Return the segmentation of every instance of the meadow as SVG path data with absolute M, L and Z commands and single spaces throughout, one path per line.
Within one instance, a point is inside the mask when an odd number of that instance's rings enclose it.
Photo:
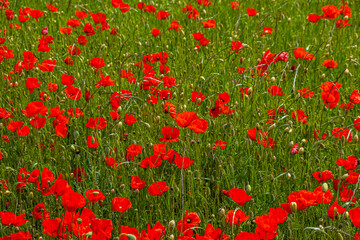
M 110 0 L 83 1 L 79 0 L 0 0 L 0 104 L 0 240 L 44 239 L 141 240 L 180 239 L 184 240 L 251 239 L 360 239 L 360 215 L 358 159 L 360 152 L 359 133 L 360 129 L 359 12 L 360 1 L 298 0 L 229 1 L 221 0 L 160 0 L 156 1 Z

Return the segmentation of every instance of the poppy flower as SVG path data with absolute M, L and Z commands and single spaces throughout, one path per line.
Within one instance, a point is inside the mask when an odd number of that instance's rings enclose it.
M 9 224 L 13 224 L 11 225 L 19 227 L 20 226 L 21 226 L 27 222 L 29 220 L 24 219 L 25 215 L 26 214 L 22 214 L 18 216 L 17 217 L 14 213 L 10 212 L 0 212 L 0 214 L 1 224 L 4 225 L 9 226 Z
M 206 21 L 201 21 L 203 24 L 205 29 L 206 28 L 215 28 L 216 21 L 213 19 L 209 19 Z
M 300 47 L 295 47 L 294 52 L 295 59 L 299 59 L 300 57 L 300 59 L 311 60 L 315 60 L 315 57 L 311 54 L 308 53 L 310 52 L 306 52 L 304 48 Z
M 89 118 L 88 122 L 85 126 L 88 128 L 95 129 L 93 130 L 98 129 L 102 129 L 106 128 L 107 124 L 106 119 L 102 117 L 97 117 L 95 118 Z
M 360 208 L 356 208 L 349 210 L 349 216 L 354 226 L 360 228 Z
M 241 8 L 240 2 L 230 2 L 231 6 L 232 9 L 236 10 Z
M 318 171 L 313 173 L 312 175 L 319 183 L 324 182 L 332 178 L 333 176 L 332 172 L 328 170 L 326 170 L 322 172 Z
M 124 123 L 128 125 L 131 125 L 137 122 L 137 119 L 134 117 L 135 116 L 129 113 L 126 113 L 124 120 Z
M 83 32 L 88 36 L 90 36 L 96 34 L 96 32 L 93 27 L 90 23 L 86 23 L 84 27 Z
M 263 32 L 259 35 L 262 36 L 263 36 L 267 34 L 272 34 L 273 29 L 270 27 L 263 27 Z
M 329 59 L 325 60 L 322 64 L 322 66 L 329 68 L 337 68 L 338 64 L 335 60 Z
M 227 144 L 227 142 L 220 140 L 216 140 L 215 142 L 215 146 L 213 146 L 213 150 L 215 150 L 219 148 L 219 146 L 221 150 L 225 149 Z
M 73 29 L 69 27 L 62 27 L 64 28 L 60 28 L 60 33 L 66 35 L 70 35 L 72 33 Z
M 194 120 L 198 119 L 198 117 L 195 112 L 185 112 L 178 114 L 175 119 L 175 120 L 180 127 L 188 127 Z
M 35 10 L 31 10 L 30 15 L 31 17 L 35 18 L 38 23 L 39 21 L 39 17 L 42 17 L 44 15 L 42 11 L 41 10 L 33 9 Z
M 353 123 L 356 130 L 357 129 L 359 132 L 360 130 L 360 117 L 359 117 L 355 119 Z
M 39 69 L 44 72 L 53 72 L 54 69 L 56 65 L 56 62 L 58 61 L 54 60 L 45 60 L 41 63 L 43 64 L 38 64 Z
M 355 170 L 358 165 L 358 161 L 356 157 L 354 156 L 356 155 L 351 155 L 349 156 L 348 156 L 346 160 L 341 158 L 337 159 L 336 164 L 340 166 L 342 166 L 347 170 Z
M 332 135 L 337 138 L 340 139 L 343 137 L 348 140 L 347 141 L 347 142 L 351 142 L 353 138 L 353 135 L 351 131 L 349 130 L 351 129 L 345 128 L 346 129 L 340 128 L 336 128 L 332 129 Z
M 32 215 L 35 220 L 45 220 L 50 218 L 50 215 L 48 211 L 46 210 L 45 209 L 45 204 L 41 202 L 42 203 L 39 203 L 34 207 L 32 211 Z
M 284 94 L 282 88 L 279 86 L 273 85 L 268 88 L 268 93 L 270 93 L 270 96 L 283 96 Z
M 175 20 L 170 23 L 170 28 L 168 30 L 174 29 L 176 31 L 180 31 L 182 27 L 182 25 L 180 25 L 178 21 Z
M 183 169 L 187 169 L 193 162 L 194 164 L 194 160 L 190 160 L 190 158 L 186 157 L 182 157 L 178 155 L 178 156 L 175 157 L 174 163 L 176 164 L 178 168 Z
M 7 129 L 11 130 L 9 131 L 17 132 L 18 136 L 20 137 L 24 137 L 30 134 L 30 128 L 27 126 L 25 124 L 24 126 L 22 121 L 16 121 L 12 122 L 7 125 Z
M 145 159 L 141 161 L 140 166 L 140 167 L 145 169 L 146 168 L 157 168 L 162 164 L 162 160 L 160 156 L 158 155 L 151 155 L 150 157 L 146 157 Z
M 148 193 L 153 196 L 157 195 L 161 197 L 164 192 L 169 190 L 170 188 L 167 186 L 165 181 L 158 181 L 156 182 L 151 184 L 148 189 Z
M 309 20 L 307 21 L 317 24 L 322 17 L 321 15 L 313 14 L 309 14 L 307 19 Z
M 34 77 L 29 77 L 31 78 L 27 78 L 26 83 L 27 90 L 28 88 L 30 93 L 31 93 L 35 90 L 33 89 L 40 87 L 41 83 L 38 79 Z
M 86 197 L 88 198 L 90 202 L 94 203 L 98 201 L 104 201 L 105 199 L 105 195 L 100 191 L 96 189 L 90 189 L 85 192 Z
M 43 128 L 44 127 L 46 122 L 46 118 L 44 117 L 39 117 L 35 116 L 33 119 L 29 120 L 29 122 L 34 128 L 39 129 Z
M 128 198 L 118 197 L 114 197 L 112 200 L 112 211 L 114 211 L 122 213 L 131 208 L 133 206 Z
M 303 98 L 307 98 L 312 97 L 314 96 L 314 92 L 311 92 L 311 90 L 307 88 L 301 88 L 303 89 L 299 89 L 298 92 Z
M 81 96 L 81 91 L 80 89 L 75 87 L 71 85 L 65 88 L 65 92 L 68 97 L 68 98 L 73 99 L 77 101 L 78 100 L 80 100 Z
M 90 148 L 95 148 L 99 146 L 101 145 L 98 143 L 97 137 L 96 139 L 94 136 L 92 136 L 88 135 L 87 142 L 87 146 Z
M 250 16 L 251 17 L 256 15 L 257 14 L 258 14 L 257 10 L 253 8 L 247 8 L 247 12 L 248 16 Z
M 105 61 L 101 58 L 97 57 L 93 57 L 90 61 L 90 66 L 95 67 L 97 69 L 101 68 L 105 65 Z
M 76 192 L 68 192 L 62 196 L 62 204 L 65 210 L 71 212 L 76 210 L 76 209 L 84 207 L 86 205 L 86 201 L 84 197 L 80 194 Z
M 201 104 L 205 98 L 205 96 L 203 95 L 204 94 L 198 91 L 194 91 L 192 92 L 191 93 L 191 101 L 195 103 L 195 105 L 201 105 Z
M 328 210 L 328 216 L 333 220 L 338 216 L 345 212 L 346 210 L 347 209 L 339 205 L 337 201 L 335 201 L 330 207 Z
M 327 6 L 322 6 L 321 8 L 323 12 L 322 18 L 327 19 L 334 19 L 340 15 L 341 14 L 341 10 L 337 9 L 338 8 L 334 5 L 325 5 Z
M 145 186 L 145 181 L 141 180 L 142 179 L 138 176 L 132 176 L 131 179 L 131 188 L 135 189 L 139 189 L 139 190 L 144 188 Z
M 208 124 L 207 120 L 203 119 L 196 119 L 192 121 L 188 127 L 190 129 L 196 133 L 203 133 L 207 130 L 208 126 Z
M 152 30 L 152 34 L 155 38 L 156 37 L 161 34 L 162 36 L 162 31 L 158 30 L 160 29 L 153 28 Z
M 161 10 L 157 12 L 156 18 L 160 20 L 164 20 L 168 18 L 170 15 L 170 13 L 165 11 L 161 11 Z
M 291 115 L 293 119 L 297 119 L 297 121 L 302 123 L 305 124 L 307 123 L 307 119 L 308 117 L 309 116 L 305 115 L 304 111 L 300 110 L 295 110 L 297 111 L 293 111 L 291 114 Z
M 350 98 L 350 102 L 353 104 L 360 104 L 360 94 L 358 90 L 354 90 L 351 95 Z
M 252 195 L 247 195 L 247 192 L 246 194 L 245 190 L 237 188 L 233 188 L 229 190 L 229 194 L 231 199 L 237 203 L 242 206 L 244 206 L 246 202 L 251 200 Z
M 349 26 L 350 26 L 349 20 L 348 19 L 346 20 L 340 19 L 335 22 L 335 27 L 338 28 L 343 28 Z
M 235 210 L 237 211 L 231 210 L 227 212 L 226 218 L 226 222 L 231 225 L 239 225 L 245 221 L 249 219 L 249 216 L 245 216 L 245 212 L 241 210 Z
M 133 145 L 129 145 L 126 150 L 127 154 L 126 153 L 126 158 L 130 160 L 133 160 L 135 156 L 140 154 L 141 153 L 143 149 L 140 145 L 132 144 Z
M 175 142 L 179 141 L 180 130 L 178 128 L 170 127 L 162 127 L 161 132 L 162 130 L 163 137 L 158 140 L 161 142 Z
M 341 108 L 344 110 L 351 110 L 354 106 L 351 102 L 349 103 L 344 103 L 340 105 L 340 109 Z

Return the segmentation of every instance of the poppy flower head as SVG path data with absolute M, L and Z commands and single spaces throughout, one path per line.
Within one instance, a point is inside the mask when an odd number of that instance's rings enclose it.
M 180 130 L 178 128 L 172 127 L 164 127 L 161 129 L 163 136 L 163 137 L 158 140 L 161 142 L 175 142 L 179 141 Z

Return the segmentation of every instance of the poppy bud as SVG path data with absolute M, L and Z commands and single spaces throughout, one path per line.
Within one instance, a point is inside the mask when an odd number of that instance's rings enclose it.
M 294 142 L 292 140 L 289 144 L 289 148 L 292 148 L 294 146 Z
M 190 86 L 191 90 L 193 88 L 193 84 L 191 82 Z
M 308 72 L 308 68 L 304 68 L 304 72 L 307 73 Z
M 15 88 L 16 87 L 18 86 L 18 82 L 16 81 L 14 84 Z M 44 93 L 44 99 L 45 97 L 46 93 L 45 95 Z
M 0 123 L 0 128 L 1 130 L 4 126 L 3 123 Z
M 289 127 L 286 127 L 284 130 L 285 133 L 288 133 L 290 129 Z
M 125 185 L 123 184 L 121 184 L 120 187 L 121 191 L 123 189 L 125 189 Z
M 137 168 L 134 168 L 133 171 L 135 174 L 137 172 Z
M 291 18 L 288 18 L 287 22 L 288 20 L 289 24 L 291 22 Z
M 348 69 L 345 69 L 344 74 L 349 74 L 350 73 Z
M 74 173 L 70 173 L 69 177 L 72 178 L 74 177 Z
M 324 72 L 321 76 L 321 79 L 325 79 L 326 76 Z
M 80 223 L 82 223 L 82 219 L 81 218 L 77 218 L 77 222 Z
M 122 128 L 122 124 L 123 125 L 121 121 L 118 123 L 118 127 L 121 128 Z
M 132 234 L 127 234 L 127 236 L 128 240 L 136 240 L 136 236 Z
M 287 179 L 291 179 L 291 174 L 289 173 L 287 173 Z
M 256 124 L 256 129 L 259 130 L 261 128 L 259 123 Z
M 355 143 L 358 143 L 359 139 L 358 135 L 356 134 L 353 139 Z
M 349 174 L 344 174 L 341 178 L 341 179 L 345 179 L 348 178 Z
M 302 154 L 303 154 L 305 150 L 303 149 L 305 148 L 301 147 L 299 149 L 299 153 Z
M 346 218 L 349 218 L 349 212 L 347 210 L 344 214 Z
M 139 195 L 139 189 L 135 189 L 135 194 L 138 195 Z
M 171 232 L 174 228 L 175 226 L 175 221 L 173 220 L 172 219 L 169 223 L 169 226 L 168 227 Z
M 8 190 L 7 190 L 4 192 L 7 196 L 7 194 L 11 194 L 12 193 Z
M 172 233 L 169 237 L 169 240 L 174 240 L 174 235 Z
M 276 128 L 276 124 L 275 123 L 271 125 L 268 129 L 268 131 L 270 131 Z
M 93 233 L 91 232 L 89 232 L 85 234 L 88 238 L 91 238 Z
M 251 192 L 251 190 L 252 190 L 250 185 L 248 185 L 250 184 L 246 185 L 246 190 L 245 188 L 246 192 Z
M 113 189 L 112 188 L 110 192 L 112 193 L 110 194 L 113 194 L 115 193 L 115 190 Z
M 277 81 L 276 80 L 275 77 L 272 77 L 270 80 L 273 82 Z
M 75 151 L 76 149 L 75 145 L 72 144 L 70 148 L 71 148 L 72 151 Z
M 33 198 L 34 196 L 33 192 L 30 192 L 29 195 L 30 198 Z
M 325 192 L 328 190 L 328 184 L 326 182 L 322 184 L 322 191 Z
M 296 212 L 297 210 L 297 203 L 296 202 L 292 202 L 290 203 L 290 207 L 292 211 L 292 212 Z
M 253 90 L 251 86 L 248 90 L 248 94 L 252 93 Z
M 321 225 L 319 225 L 319 228 L 322 230 L 325 228 Z M 335 209 L 334 208 L 334 210 L 335 210 Z
M 222 218 L 225 216 L 225 209 L 221 208 L 220 211 L 219 215 L 221 219 Z
M 276 156 L 273 156 L 272 158 L 275 162 L 276 160 Z

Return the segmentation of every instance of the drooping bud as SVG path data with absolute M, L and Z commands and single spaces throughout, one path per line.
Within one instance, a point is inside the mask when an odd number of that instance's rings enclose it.
M 292 212 L 296 212 L 297 210 L 297 203 L 296 202 L 292 202 L 290 203 L 290 207 L 292 211 Z
M 220 218 L 223 218 L 225 215 L 225 209 L 221 208 L 219 214 Z

